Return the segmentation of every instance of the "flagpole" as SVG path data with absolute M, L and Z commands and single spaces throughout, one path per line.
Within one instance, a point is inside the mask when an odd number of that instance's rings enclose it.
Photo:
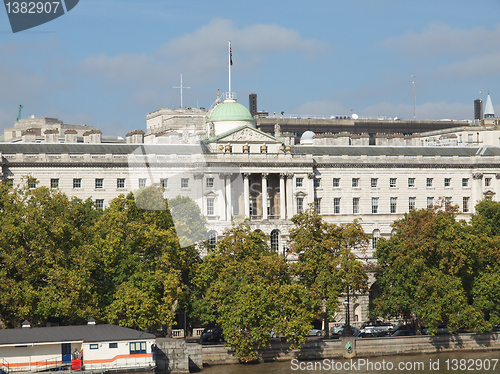
M 231 74 L 232 56 L 231 45 L 231 41 L 228 41 L 229 47 L 229 59 L 228 63 L 229 67 L 229 92 L 231 92 Z

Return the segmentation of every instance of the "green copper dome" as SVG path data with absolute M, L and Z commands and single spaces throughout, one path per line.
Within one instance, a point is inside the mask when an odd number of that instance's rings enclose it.
M 255 122 L 255 119 L 251 115 L 248 109 L 234 100 L 225 100 L 224 102 L 215 107 L 210 116 L 207 120 L 212 122 L 227 121 L 248 121 Z

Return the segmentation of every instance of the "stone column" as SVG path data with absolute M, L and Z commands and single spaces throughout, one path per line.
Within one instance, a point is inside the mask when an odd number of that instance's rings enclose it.
M 201 211 L 203 216 L 206 216 L 206 212 L 204 208 L 204 200 L 203 185 L 204 177 L 203 173 L 194 173 L 193 175 L 195 182 L 195 200 L 199 207 Z
M 304 206 L 304 210 L 305 210 L 309 208 L 309 204 L 313 204 L 314 202 L 314 180 L 315 174 L 311 172 L 307 174 L 307 195 L 308 193 L 307 205 Z
M 262 173 L 262 217 L 263 221 L 268 219 L 268 215 L 267 208 L 268 207 L 267 202 L 268 204 L 267 198 L 268 200 L 267 181 L 268 173 Z
M 473 181 L 472 192 L 473 196 L 472 197 L 471 206 L 475 207 L 476 204 L 483 199 L 482 186 L 483 173 L 475 173 L 473 174 L 472 175 Z
M 294 209 L 293 188 L 294 174 L 292 173 L 287 173 L 286 176 L 286 213 L 287 219 L 291 219 L 294 215 L 295 214 Z
M 283 173 L 280 174 L 280 219 L 285 221 L 286 217 L 286 208 L 285 203 L 286 205 L 285 192 L 285 179 L 286 175 Z
M 226 203 L 226 217 L 228 221 L 232 221 L 232 205 L 231 184 L 231 174 L 226 174 L 226 184 L 225 189 Z
M 221 221 L 226 221 L 227 219 L 226 198 L 226 184 L 226 174 L 222 173 L 219 174 L 220 187 L 218 192 L 219 200 L 219 216 Z
M 243 173 L 244 181 L 244 213 L 247 218 L 250 218 L 250 205 L 249 207 L 250 201 L 249 182 L 250 173 Z

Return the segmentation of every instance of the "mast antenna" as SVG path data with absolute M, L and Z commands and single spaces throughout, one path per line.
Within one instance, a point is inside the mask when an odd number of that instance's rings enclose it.
M 183 106 L 183 90 L 184 88 L 189 89 L 192 87 L 187 87 L 183 86 L 182 75 L 181 73 L 181 78 L 180 82 L 181 82 L 179 87 L 174 87 L 172 88 L 180 89 L 181 101 L 180 107 L 182 110 Z

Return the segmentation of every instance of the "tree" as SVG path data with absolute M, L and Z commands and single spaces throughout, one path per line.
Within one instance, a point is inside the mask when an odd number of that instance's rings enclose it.
M 294 347 L 304 341 L 304 336 L 310 329 L 310 324 L 314 315 L 310 309 L 307 291 L 304 286 L 294 282 L 290 267 L 284 258 L 274 251 L 266 244 L 267 238 L 262 232 L 251 232 L 249 226 L 243 223 L 227 231 L 224 238 L 218 243 L 216 247 L 195 270 L 195 280 L 199 297 L 197 308 L 193 314 L 205 319 L 205 322 L 218 322 L 223 329 L 224 335 L 239 359 L 245 362 L 255 360 L 258 356 L 256 350 L 269 344 L 271 331 L 284 334 Z
M 60 323 L 80 323 L 86 320 L 97 311 L 91 275 L 95 258 L 94 253 L 89 250 L 93 225 L 100 213 L 95 210 L 91 200 L 83 201 L 76 198 L 70 198 L 56 190 L 43 187 L 30 189 L 27 184 L 16 188 L 0 184 L 0 275 L 0 313 L 6 326 L 18 326 L 25 319 L 29 319 L 35 325 L 44 323 L 49 318 L 59 318 Z
M 339 299 L 343 294 L 361 292 L 367 292 L 367 275 L 363 265 L 353 253 L 353 249 L 365 250 L 369 237 L 362 229 L 358 221 L 342 225 L 336 225 L 325 222 L 314 209 L 308 209 L 293 217 L 292 221 L 295 225 L 290 236 L 293 241 L 293 251 L 299 255 L 299 259 L 295 266 L 296 273 L 299 277 L 299 282 L 308 289 L 314 306 L 319 314 L 321 306 L 327 318 L 338 312 L 341 304 Z
M 189 270 L 193 262 L 198 261 L 198 254 L 193 246 L 181 248 L 171 215 L 164 200 L 165 209 L 146 210 L 139 207 L 132 193 L 126 197 L 122 195 L 112 201 L 95 226 L 95 249 L 100 255 L 100 272 L 96 276 L 96 287 L 99 292 L 102 315 L 107 321 L 125 326 L 149 329 L 170 328 L 180 301 L 186 298 L 185 293 Z M 152 186 L 141 191 L 140 198 L 148 197 L 140 204 L 146 208 L 148 202 L 156 201 L 155 205 L 157 209 L 158 194 L 163 192 Z
M 456 209 L 436 207 L 432 209 L 413 210 L 402 219 L 393 223 L 397 233 L 388 240 L 379 240 L 375 254 L 378 264 L 376 276 L 381 296 L 374 301 L 375 308 L 374 314 L 389 316 L 414 316 L 419 327 L 423 324 L 428 325 L 431 333 L 435 333 L 436 324 L 445 322 L 453 329 L 463 327 L 477 331 L 490 330 L 495 319 L 486 318 L 485 312 L 499 312 L 493 307 L 496 297 L 490 288 L 498 275 L 493 265 L 498 263 L 498 250 L 494 241 L 484 234 L 486 224 L 481 217 L 473 218 L 471 225 L 464 221 L 456 221 Z

